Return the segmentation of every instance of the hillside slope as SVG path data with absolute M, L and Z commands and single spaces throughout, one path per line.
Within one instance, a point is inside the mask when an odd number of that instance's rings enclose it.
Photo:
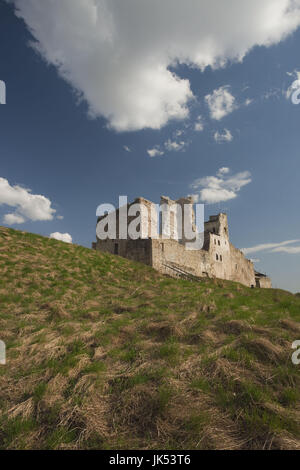
M 300 369 L 291 362 L 291 343 L 300 337 L 300 298 L 285 291 L 249 289 L 238 284 L 219 280 L 188 281 L 165 278 L 146 266 L 115 256 L 31 234 L 0 227 L 0 338 L 7 344 L 7 365 L 0 367 L 0 448 L 5 449 L 151 449 L 300 449 Z

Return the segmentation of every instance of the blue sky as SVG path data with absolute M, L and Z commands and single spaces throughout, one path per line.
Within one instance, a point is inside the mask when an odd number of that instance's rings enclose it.
M 101 17 L 100 36 L 88 35 L 88 13 L 86 21 L 83 13 L 75 17 L 77 0 L 45 1 L 45 7 L 38 8 L 39 1 L 29 0 L 24 11 L 17 0 L 22 18 L 15 16 L 14 5 L 0 2 L 0 79 L 6 83 L 6 105 L 0 105 L 0 153 L 1 157 L 0 212 L 1 224 L 47 236 L 54 232 L 71 234 L 74 243 L 90 246 L 95 239 L 96 207 L 103 202 L 116 204 L 120 195 L 127 195 L 129 200 L 141 195 L 158 203 L 161 194 L 176 198 L 189 194 L 197 194 L 198 200 L 205 203 L 205 216 L 226 210 L 229 218 L 231 240 L 238 248 L 248 248 L 247 256 L 258 260 L 256 268 L 271 275 L 274 286 L 300 292 L 300 250 L 299 183 L 300 105 L 294 105 L 286 94 L 300 69 L 300 18 L 295 13 L 290 20 L 279 7 L 290 3 L 285 0 L 274 0 L 279 9 L 265 37 L 263 20 L 260 28 L 259 5 L 252 23 L 250 10 L 244 29 L 251 24 L 250 32 L 245 38 L 238 28 L 230 41 L 228 29 L 242 13 L 234 0 L 229 1 L 228 28 L 221 32 L 213 27 L 198 38 L 197 20 L 186 17 L 178 22 L 178 42 L 171 40 L 175 30 L 158 25 L 157 18 L 164 18 L 164 12 L 159 12 L 151 28 L 151 17 L 143 0 L 138 9 L 134 0 L 112 1 L 113 9 Z M 77 46 L 72 26 L 80 29 L 82 42 Z M 206 46 L 210 30 L 215 36 L 214 48 Z M 107 6 L 105 0 L 87 0 L 86 4 Z M 211 19 L 208 3 L 203 1 L 203 16 Z M 121 7 L 127 2 L 128 11 L 133 8 L 129 21 Z M 151 34 L 143 27 L 143 5 Z M 170 13 L 167 24 L 177 21 L 176 14 Z M 38 51 L 29 45 L 35 39 Z M 153 0 L 154 10 L 161 4 Z M 180 27 L 184 38 L 180 43 Z M 130 22 L 135 14 L 134 28 Z M 81 74 L 82 63 L 87 70 Z M 194 2 L 190 0 L 191 12 Z

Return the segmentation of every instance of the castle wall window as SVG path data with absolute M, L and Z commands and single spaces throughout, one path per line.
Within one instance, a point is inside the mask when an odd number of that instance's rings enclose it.
M 219 258 L 218 254 L 216 254 L 216 260 L 220 259 Z
M 220 255 L 220 260 L 222 263 L 222 255 Z
M 216 239 L 214 239 L 214 243 L 216 246 Z
M 218 240 L 218 244 L 220 247 L 220 240 Z
M 114 245 L 114 254 L 118 255 L 119 251 L 119 246 L 116 242 Z

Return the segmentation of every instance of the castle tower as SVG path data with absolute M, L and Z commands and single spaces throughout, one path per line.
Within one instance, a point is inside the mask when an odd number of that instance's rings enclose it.
M 161 196 L 160 203 L 161 212 L 160 213 L 160 235 L 164 238 L 170 238 L 178 241 L 177 211 L 176 202 L 168 197 L 164 196 Z
M 97 234 L 97 242 L 93 244 L 93 248 L 147 264 L 162 273 L 176 277 L 195 276 L 199 278 L 206 277 L 224 279 L 239 282 L 246 286 L 271 287 L 271 281 L 266 275 L 255 273 L 253 263 L 244 256 L 243 252 L 233 246 L 229 240 L 229 235 L 227 215 L 223 213 L 211 216 L 208 221 L 204 223 L 204 245 L 197 247 L 190 238 L 191 233 L 196 233 L 197 228 L 202 236 L 203 228 L 200 224 L 195 227 L 195 214 L 191 198 L 181 198 L 176 201 L 162 195 L 161 202 L 166 213 L 162 221 L 160 229 L 160 236 L 158 236 L 158 207 L 153 203 L 143 198 L 137 198 L 133 203 L 120 205 L 119 209 L 108 214 L 111 218 L 115 220 L 113 236 L 103 237 Z M 100 215 L 97 220 L 105 222 L 106 215 Z M 192 242 L 193 248 L 189 246 L 188 242 Z M 189 227 L 184 227 L 185 223 Z
M 184 244 L 193 240 L 192 235 L 194 232 L 196 236 L 195 214 L 193 207 L 193 201 L 192 197 L 184 197 L 177 200 L 176 203 L 181 209 L 178 216 L 178 225 L 180 222 L 182 229 L 180 234 L 179 232 L 179 240 Z
M 196 232 L 195 221 L 195 216 L 193 208 L 192 197 L 181 198 L 175 201 L 165 196 L 161 196 L 160 204 L 161 204 L 160 234 L 162 235 L 178 241 L 184 244 L 188 241 L 194 240 L 191 233 Z M 186 239 L 185 235 L 190 235 Z
M 130 214 L 130 209 L 134 204 L 137 205 L 140 216 L 140 233 L 142 239 L 152 238 L 156 238 L 158 235 L 158 225 L 156 205 L 152 202 L 144 198 L 140 197 L 135 200 L 133 204 L 129 205 L 129 211 L 128 224 L 134 218 L 135 214 Z
M 229 236 L 228 223 L 227 214 L 223 213 L 219 213 L 221 214 L 210 216 L 209 221 L 205 222 L 205 232 L 213 233 L 220 236 L 226 238 L 229 242 Z

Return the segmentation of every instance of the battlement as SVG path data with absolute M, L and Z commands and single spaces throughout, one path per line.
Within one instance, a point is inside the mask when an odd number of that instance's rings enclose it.
M 195 221 L 195 215 L 192 198 L 184 197 L 177 200 L 173 200 L 166 196 L 161 196 L 160 206 L 142 197 L 136 198 L 133 203 L 121 207 L 111 214 L 99 217 L 97 221 L 102 221 L 107 217 L 116 217 L 116 234 L 114 238 L 99 239 L 93 244 L 93 248 L 112 253 L 147 264 L 162 273 L 177 277 L 181 274 L 185 277 L 189 276 L 219 278 L 239 282 L 250 287 L 271 287 L 271 280 L 266 276 L 255 272 L 253 263 L 245 258 L 244 254 L 230 243 L 227 213 L 222 213 L 210 216 L 208 221 L 204 222 L 203 244 L 202 248 L 188 249 L 188 242 L 197 237 Z M 135 239 L 129 236 L 132 225 L 139 230 L 139 236 Z M 119 224 L 121 220 L 126 221 L 125 225 Z

